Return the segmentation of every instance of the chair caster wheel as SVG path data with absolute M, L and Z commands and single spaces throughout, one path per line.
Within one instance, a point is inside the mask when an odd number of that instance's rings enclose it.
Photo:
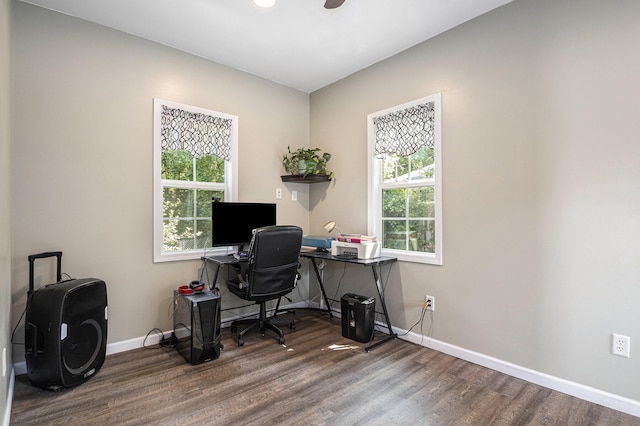
M 284 336 L 280 336 L 279 339 L 279 344 L 283 344 L 285 343 L 285 339 Z
M 230 328 L 231 332 L 234 333 L 237 331 L 237 326 L 232 325 Z
M 296 326 L 295 327 L 295 323 L 291 322 L 289 325 L 289 329 L 291 330 L 295 330 Z
M 238 346 L 240 347 L 244 345 L 244 340 L 240 338 L 238 340 Z

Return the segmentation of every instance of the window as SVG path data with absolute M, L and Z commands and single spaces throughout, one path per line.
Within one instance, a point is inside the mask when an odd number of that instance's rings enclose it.
M 238 118 L 231 115 L 159 99 L 154 99 L 154 262 L 178 260 L 199 259 L 211 244 L 211 202 L 214 197 L 224 201 L 235 200 L 236 188 Z
M 442 261 L 441 130 L 441 94 L 437 94 L 368 115 L 369 173 L 369 233 L 378 237 L 383 254 L 395 256 L 402 260 L 442 265 Z

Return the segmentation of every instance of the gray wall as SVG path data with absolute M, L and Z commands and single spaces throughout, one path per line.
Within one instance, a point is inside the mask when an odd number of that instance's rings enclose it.
M 443 106 L 443 167 L 444 263 L 442 267 L 402 262 L 392 272 L 386 289 L 393 325 L 406 329 L 418 319 L 425 293 L 436 297 L 436 311 L 423 327 L 437 340 L 640 401 L 640 354 L 634 348 L 630 359 L 610 355 L 611 332 L 640 339 L 640 261 L 640 145 L 637 138 L 640 133 L 640 86 L 636 80 L 640 72 L 640 2 L 630 0 L 598 1 L 517 0 L 321 90 L 311 94 L 311 143 L 335 154 L 330 164 L 337 175 L 335 186 L 320 194 L 312 193 L 311 230 L 317 233 L 328 219 L 336 220 L 344 232 L 367 232 L 367 153 L 366 114 L 441 91 Z M 342 279 L 342 267 L 326 271 L 328 281 Z M 348 270 L 343 282 L 359 281 L 359 274 Z
M 7 404 L 9 379 L 12 366 L 11 355 L 11 292 L 10 237 L 11 233 L 10 220 L 10 212 L 11 196 L 9 183 L 11 166 L 10 159 L 10 142 L 11 132 L 10 128 L 11 70 L 11 0 L 0 0 L 0 343 L 0 357 L 2 349 L 7 351 L 7 374 L 0 376 L 0 421 L 4 421 L 8 408 Z M 0 369 L 4 368 L 0 364 Z
M 25 307 L 28 282 L 28 255 L 42 251 L 63 250 L 63 271 L 74 277 L 99 277 L 107 283 L 109 304 L 109 343 L 145 336 L 152 328 L 171 330 L 172 290 L 197 278 L 201 261 L 152 264 L 152 120 L 153 98 L 158 97 L 239 116 L 239 195 L 241 200 L 275 202 L 275 187 L 281 187 L 284 193 L 278 207 L 278 222 L 308 227 L 308 189 L 299 188 L 299 201 L 293 202 L 281 180 L 281 157 L 289 146 L 307 146 L 309 142 L 309 95 L 145 40 L 33 6 L 18 2 L 14 6 L 14 78 L 13 197 L 12 201 L 14 324 Z M 54 280 L 53 262 L 42 261 L 41 272 L 37 271 L 36 288 Z M 23 347 L 14 345 L 16 362 L 21 361 Z M 235 296 L 224 294 L 223 300 L 232 300 Z

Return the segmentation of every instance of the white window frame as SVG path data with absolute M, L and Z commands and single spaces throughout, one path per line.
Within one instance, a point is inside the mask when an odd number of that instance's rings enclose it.
M 153 183 L 154 187 L 153 200 L 153 241 L 154 263 L 162 262 L 192 260 L 199 260 L 205 253 L 212 254 L 212 249 L 201 249 L 173 252 L 163 252 L 163 187 L 170 187 L 194 189 L 225 190 L 225 201 L 237 201 L 238 147 L 238 120 L 237 116 L 157 98 L 154 98 L 153 163 Z M 232 120 L 231 151 L 231 161 L 225 161 L 225 181 L 223 185 L 214 183 L 192 182 L 187 183 L 183 181 L 163 180 L 161 176 L 162 167 L 161 120 L 162 106 L 167 106 L 171 108 L 176 108 L 195 113 L 200 113 Z
M 441 115 L 441 93 L 432 95 L 389 108 L 384 110 L 369 114 L 367 118 L 368 132 L 368 231 L 369 235 L 383 236 L 382 221 L 382 189 L 432 186 L 434 190 L 435 232 L 435 253 L 427 253 L 404 250 L 382 248 L 381 253 L 385 255 L 397 257 L 399 260 L 413 262 L 437 265 L 443 265 L 443 245 L 442 193 Z M 434 102 L 434 178 L 416 184 L 411 182 L 398 184 L 383 183 L 383 160 L 375 156 L 375 133 L 374 118 L 422 104 Z

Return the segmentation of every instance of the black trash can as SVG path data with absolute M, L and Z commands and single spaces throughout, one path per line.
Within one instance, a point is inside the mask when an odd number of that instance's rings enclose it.
M 366 343 L 372 340 L 373 336 L 375 316 L 375 298 L 358 295 L 350 293 L 342 295 L 341 302 L 342 328 L 342 335 L 347 338 L 354 340 L 358 342 Z

